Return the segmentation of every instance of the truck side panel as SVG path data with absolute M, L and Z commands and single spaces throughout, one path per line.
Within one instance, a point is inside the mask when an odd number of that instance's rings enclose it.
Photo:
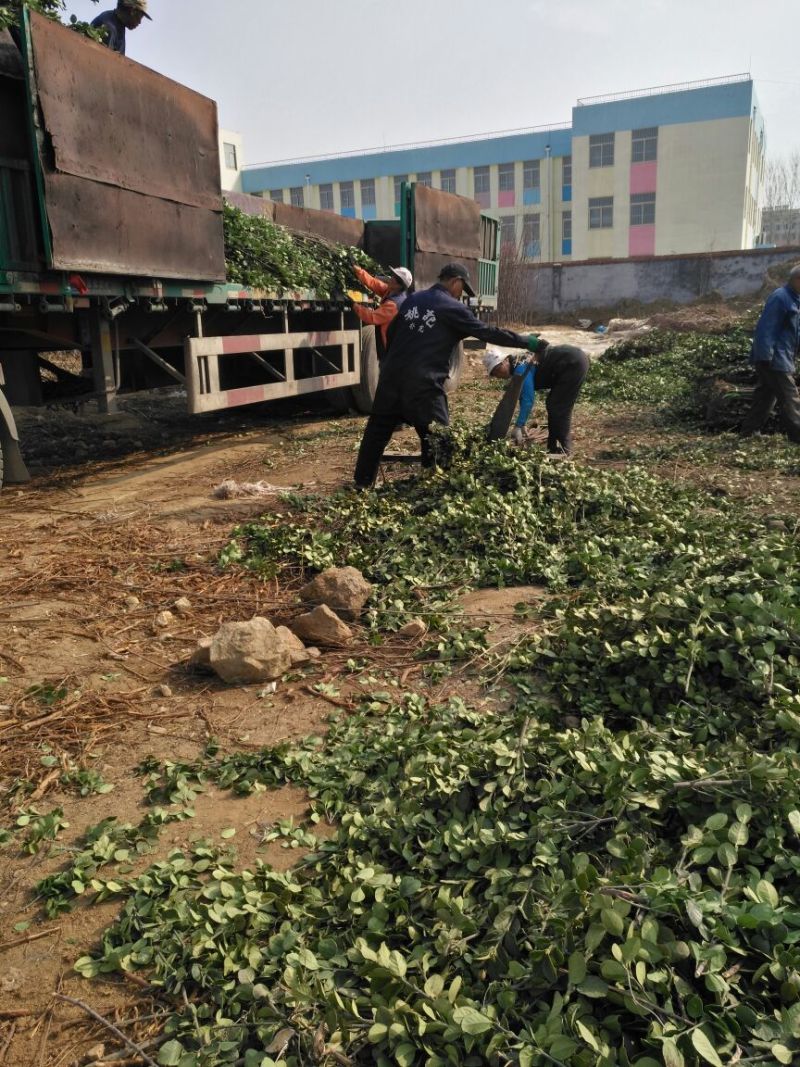
M 216 281 L 225 280 L 216 109 L 214 102 L 33 12 L 29 17 L 28 75 L 39 125 L 38 152 L 44 178 L 46 208 L 52 233 L 52 267 L 104 271 L 109 273 Z

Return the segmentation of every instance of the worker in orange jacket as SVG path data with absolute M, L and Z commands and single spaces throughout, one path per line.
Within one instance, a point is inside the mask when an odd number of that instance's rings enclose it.
M 413 285 L 413 278 L 410 271 L 405 267 L 390 268 L 389 277 L 385 280 L 374 277 L 361 267 L 354 266 L 354 272 L 360 284 L 366 289 L 380 298 L 380 305 L 374 309 L 355 303 L 352 308 L 363 323 L 375 327 L 375 331 L 378 362 L 382 362 L 388 349 L 391 329 L 399 311 Z

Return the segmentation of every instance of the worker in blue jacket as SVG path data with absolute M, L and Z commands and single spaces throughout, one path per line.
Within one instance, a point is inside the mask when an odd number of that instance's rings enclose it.
M 384 451 L 396 429 L 404 423 L 414 427 L 421 441 L 421 460 L 424 467 L 434 467 L 436 459 L 431 430 L 432 424 L 449 425 L 449 413 L 445 384 L 449 376 L 452 351 L 463 338 L 472 337 L 508 348 L 526 349 L 533 352 L 547 344 L 534 335 L 523 335 L 484 323 L 463 303 L 463 295 L 474 297 L 467 268 L 461 263 L 450 263 L 442 268 L 437 284 L 407 298 L 396 320 L 397 326 L 381 368 L 372 410 L 360 446 L 354 477 L 357 488 L 368 488 L 374 483 Z
M 491 346 L 487 348 L 483 361 L 489 377 L 508 377 L 512 375 L 522 376 L 518 415 L 510 435 L 515 444 L 520 445 L 524 443 L 527 424 L 534 406 L 536 391 L 535 384 L 536 364 L 530 360 L 520 359 L 515 364 L 513 358 Z M 508 370 L 504 373 L 503 364 L 508 363 Z
M 791 270 L 787 284 L 774 291 L 767 300 L 756 327 L 750 358 L 758 379 L 752 405 L 741 427 L 742 436 L 751 436 L 758 433 L 777 405 L 787 435 L 792 442 L 800 443 L 800 398 L 796 382 L 796 358 L 800 344 L 800 264 Z
M 548 426 L 547 449 L 549 454 L 563 456 L 572 453 L 572 417 L 574 408 L 590 366 L 588 355 L 580 348 L 570 345 L 551 345 L 541 342 L 534 356 L 525 361 L 519 361 L 517 357 L 507 356 L 498 359 L 487 356 L 484 362 L 490 377 L 507 379 L 516 374 L 524 374 L 520 398 L 520 411 L 512 436 L 518 445 L 524 443 L 524 428 L 532 409 L 536 391 L 547 391 L 547 422 Z

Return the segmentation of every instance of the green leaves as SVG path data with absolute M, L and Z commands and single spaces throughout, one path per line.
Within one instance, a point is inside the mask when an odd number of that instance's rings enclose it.
M 698 1028 L 693 1030 L 691 1036 L 692 1045 L 699 1055 L 708 1063 L 715 1067 L 723 1067 L 722 1062 L 715 1048 L 703 1030 Z
M 312 293 L 319 298 L 328 298 L 358 286 L 350 264 L 356 263 L 374 273 L 380 269 L 367 255 L 358 249 L 335 245 L 309 234 L 292 232 L 262 216 L 250 216 L 226 201 L 223 218 L 228 280 L 255 289 L 283 295 Z
M 206 782 L 241 793 L 293 785 L 310 797 L 311 822 L 275 824 L 268 838 L 315 848 L 294 869 L 280 873 L 261 863 L 243 871 L 205 844 L 161 860 L 130 882 L 100 879 L 102 866 L 138 849 L 143 829 L 100 825 L 46 900 L 78 892 L 125 896 L 119 919 L 105 935 L 97 958 L 78 961 L 84 975 L 138 970 L 179 1004 L 165 1036 L 184 1050 L 178 1067 L 211 1067 L 262 1054 L 290 1067 L 331 1059 L 437 1067 L 489 1063 L 695 1067 L 741 1059 L 784 1063 L 800 1039 L 800 753 L 800 614 L 800 560 L 794 539 L 774 536 L 731 503 L 679 490 L 638 471 L 622 475 L 547 464 L 457 429 L 452 436 L 455 466 L 428 479 L 397 480 L 375 493 L 286 501 L 287 510 L 238 531 L 238 561 L 280 579 L 333 562 L 359 565 L 376 584 L 368 621 L 379 631 L 423 606 L 434 636 L 425 658 L 479 656 L 508 699 L 475 707 L 455 695 L 439 704 L 384 677 L 355 710 L 333 717 L 324 736 L 247 753 L 210 750 L 194 764 L 148 762 L 142 769 L 151 801 L 183 803 Z M 503 650 L 449 615 L 448 599 L 458 587 L 536 581 L 548 587 L 537 625 Z M 325 821 L 334 831 L 316 842 L 301 835 Z
M 483 1034 L 493 1026 L 492 1020 L 473 1007 L 461 1007 L 455 1009 L 453 1013 L 453 1020 L 465 1034 L 474 1035 Z

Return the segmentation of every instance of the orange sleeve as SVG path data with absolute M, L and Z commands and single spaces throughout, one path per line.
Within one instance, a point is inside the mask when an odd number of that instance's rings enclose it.
M 389 300 L 381 304 L 378 308 L 374 309 L 369 308 L 356 304 L 353 305 L 353 309 L 361 321 L 368 325 L 381 326 L 387 326 L 391 323 L 398 313 L 398 308 L 394 301 Z
M 384 282 L 374 277 L 361 267 L 354 266 L 353 270 L 360 283 L 367 289 L 382 298 L 388 294 L 388 285 Z

